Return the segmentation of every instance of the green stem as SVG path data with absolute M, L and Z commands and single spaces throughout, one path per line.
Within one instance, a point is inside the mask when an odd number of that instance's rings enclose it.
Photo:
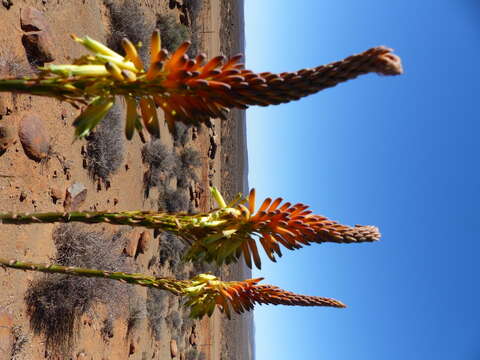
M 0 267 L 17 269 L 22 270 L 49 273 L 55 273 L 83 277 L 105 278 L 142 286 L 155 288 L 165 290 L 177 295 L 181 295 L 184 289 L 190 285 L 188 281 L 156 277 L 143 274 L 135 273 L 114 272 L 110 271 L 82 268 L 54 264 L 48 265 L 28 262 L 24 262 L 16 260 L 9 260 L 0 258 Z
M 122 225 L 137 226 L 168 231 L 174 233 L 191 245 L 193 241 L 223 230 L 223 222 L 217 213 L 189 215 L 183 214 L 173 214 L 144 211 L 126 211 L 124 212 L 66 212 L 62 213 L 58 212 L 34 213 L 21 213 L 17 214 L 9 213 L 0 213 L 0 223 L 9 224 L 59 223 L 79 222 L 92 224 L 95 223 L 107 223 L 117 225 Z

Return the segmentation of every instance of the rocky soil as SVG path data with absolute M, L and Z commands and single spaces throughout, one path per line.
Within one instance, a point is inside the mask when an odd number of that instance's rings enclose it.
M 79 109 L 53 99 L 5 93 L 0 93 L 0 211 L 27 212 L 39 211 L 160 209 L 170 211 L 205 211 L 213 206 L 208 191 L 209 184 L 220 187 L 228 199 L 246 188 L 245 114 L 234 112 L 226 123 L 213 118 L 210 125 L 197 128 L 177 127 L 175 137 L 163 125 L 160 139 L 141 139 L 136 135 L 132 141 L 123 140 L 124 107 L 120 103 L 88 139 L 73 142 L 72 122 L 79 113 Z M 3 270 L 0 276 L 0 359 L 219 359 L 252 359 L 252 316 L 226 320 L 217 311 L 211 319 L 192 321 L 178 298 L 164 292 L 144 289 L 110 281 L 73 278 Z M 173 17 L 176 23 L 185 25 L 196 48 L 210 56 L 222 53 L 228 56 L 243 50 L 243 3 L 236 1 L 205 0 L 201 1 L 130 0 L 61 0 L 3 0 L 0 4 L 2 27 L 0 34 L 0 77 L 30 75 L 41 65 L 51 63 L 67 63 L 84 54 L 84 49 L 70 39 L 69 34 L 88 35 L 112 46 L 124 35 L 146 45 L 160 15 Z M 155 233 L 149 230 L 104 225 L 88 226 L 76 225 L 0 225 L 0 256 L 6 258 L 129 271 L 186 278 L 200 272 L 210 271 L 228 279 L 249 277 L 249 272 L 241 265 L 219 269 L 201 264 L 186 264 L 181 261 L 182 243 L 172 235 Z

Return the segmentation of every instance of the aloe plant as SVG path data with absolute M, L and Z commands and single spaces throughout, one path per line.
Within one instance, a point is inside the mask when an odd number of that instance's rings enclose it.
M 401 60 L 388 48 L 379 46 L 337 62 L 308 69 L 278 74 L 267 72 L 257 73 L 246 69 L 240 61 L 242 55 L 236 55 L 227 60 L 222 56 L 218 56 L 205 63 L 206 56 L 201 54 L 192 59 L 186 54 L 191 43 L 186 42 L 170 55 L 167 50 L 161 48 L 160 34 L 158 30 L 152 33 L 150 52 L 151 62 L 148 67 L 143 64 L 134 45 L 127 39 L 123 39 L 122 45 L 126 55 L 120 54 L 88 36 L 81 38 L 72 35 L 73 39 L 87 48 L 93 54 L 84 56 L 67 65 L 50 65 L 40 68 L 42 72 L 35 78 L 0 79 L 0 91 L 12 91 L 56 98 L 76 105 L 88 105 L 74 122 L 76 137 L 83 137 L 100 122 L 112 106 L 117 95 L 123 97 L 127 106 L 126 137 L 131 139 L 136 129 L 141 132 L 143 127 L 154 136 L 159 136 L 159 121 L 157 117 L 156 106 L 163 109 L 169 129 L 173 131 L 175 121 L 190 123 L 204 122 L 212 117 L 225 118 L 230 108 L 246 109 L 250 105 L 264 106 L 290 102 L 370 72 L 386 75 L 397 75 L 402 73 Z M 138 115 L 139 106 L 143 125 Z
M 281 246 L 289 250 L 294 250 L 313 243 L 333 242 L 338 243 L 355 243 L 376 241 L 381 237 L 377 227 L 357 225 L 353 227 L 343 225 L 319 215 L 312 214 L 307 205 L 301 204 L 282 203 L 282 199 L 265 199 L 257 211 L 255 211 L 255 190 L 251 191 L 247 200 L 239 196 L 228 205 L 216 188 L 212 188 L 212 193 L 219 207 L 209 213 L 189 214 L 180 213 L 176 214 L 146 211 L 100 212 L 57 212 L 16 214 L 10 213 L 0 213 L 0 223 L 11 224 L 49 223 L 61 222 L 106 223 L 120 225 L 140 226 L 174 233 L 186 242 L 190 247 L 185 256 L 185 260 L 214 262 L 218 265 L 235 262 L 243 255 L 247 265 L 252 268 L 252 259 L 257 268 L 262 268 L 257 245 L 259 241 L 269 259 L 276 262 L 275 254 L 281 256 Z
M 239 314 L 253 309 L 255 304 L 265 304 L 299 306 L 324 306 L 341 308 L 346 307 L 343 303 L 333 299 L 315 296 L 309 296 L 296 294 L 271 285 L 258 285 L 262 278 L 225 282 L 210 274 L 200 274 L 189 280 L 179 280 L 171 278 L 150 276 L 145 274 L 116 272 L 67 266 L 52 264 L 48 265 L 15 260 L 0 259 L 0 267 L 48 273 L 58 273 L 72 276 L 104 278 L 167 291 L 177 296 L 185 297 L 185 306 L 190 307 L 190 317 L 195 318 L 201 318 L 206 315 L 211 316 L 217 307 L 230 318 L 232 311 Z

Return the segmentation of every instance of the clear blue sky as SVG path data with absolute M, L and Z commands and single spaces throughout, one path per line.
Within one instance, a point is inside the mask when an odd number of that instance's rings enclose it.
M 405 74 L 398 77 L 365 76 L 290 104 L 264 108 L 255 107 L 247 111 L 250 186 L 257 189 L 258 197 L 281 196 L 286 200 L 310 204 L 315 212 L 347 224 L 379 225 L 383 235 L 382 241 L 374 244 L 345 245 L 325 244 L 287 253 L 275 264 L 264 261 L 264 270 L 253 275 L 266 277 L 265 281 L 300 293 L 338 298 L 348 305 L 347 309 L 316 308 L 258 307 L 255 314 L 257 360 L 308 359 L 349 360 L 480 359 L 480 235 L 480 150 L 480 80 L 478 66 L 480 62 L 480 3 L 475 0 L 424 0 L 420 1 L 390 0 L 312 0 L 306 1 L 266 0 L 245 0 L 247 66 L 256 71 L 284 72 L 328 63 L 377 45 L 391 46 L 403 61 Z

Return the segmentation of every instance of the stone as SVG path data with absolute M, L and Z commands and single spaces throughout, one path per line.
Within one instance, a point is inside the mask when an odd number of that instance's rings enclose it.
M 138 242 L 139 240 L 138 236 L 132 236 L 130 237 L 129 237 L 128 241 L 123 251 L 124 254 L 130 257 L 135 257 L 137 253 Z
M 145 254 L 148 250 L 150 246 L 151 240 L 152 242 L 152 237 L 149 231 L 143 231 L 140 235 L 137 248 L 136 255 L 140 254 Z
M 136 350 L 136 347 L 134 343 L 132 342 L 131 341 L 129 348 L 129 356 L 134 354 Z
M 55 204 L 59 201 L 63 199 L 64 192 L 58 188 L 54 187 L 52 187 L 51 189 L 50 187 L 50 192 L 49 192 L 52 199 L 52 202 Z
M 19 135 L 20 141 L 26 154 L 31 160 L 39 161 L 48 158 L 50 150 L 50 144 L 45 132 L 42 120 L 37 115 L 31 114 L 27 114 L 22 117 L 19 127 Z
M 55 60 L 54 51 L 54 43 L 51 36 L 50 32 L 44 30 L 40 31 L 32 32 L 22 35 L 22 43 L 25 49 L 28 60 L 32 64 L 39 65 L 41 66 L 45 63 L 51 62 Z
M 87 188 L 82 184 L 78 182 L 74 182 L 72 185 L 67 188 L 64 204 L 64 208 L 67 210 L 77 210 L 80 205 L 86 200 L 87 194 Z
M 197 338 L 196 333 L 192 332 L 189 338 L 189 341 L 190 345 L 195 346 L 196 346 L 197 342 Z
M 45 16 L 42 12 L 32 7 L 21 8 L 20 20 L 21 22 L 21 28 L 26 32 L 32 32 L 36 31 L 49 30 L 48 21 Z
M 176 340 L 172 339 L 170 342 L 170 350 L 171 356 L 172 358 L 176 358 L 178 353 L 178 348 Z
M 0 154 L 4 153 L 10 146 L 14 141 L 14 131 L 10 128 L 12 127 L 4 126 L 0 126 Z

